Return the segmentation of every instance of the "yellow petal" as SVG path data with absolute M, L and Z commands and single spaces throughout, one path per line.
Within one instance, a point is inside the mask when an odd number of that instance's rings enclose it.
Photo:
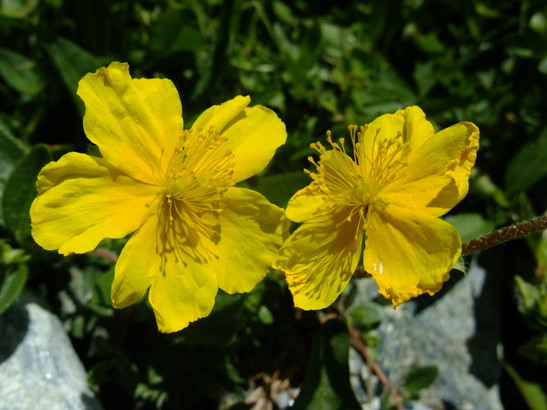
M 206 129 L 210 127 L 214 127 L 221 133 L 225 130 L 226 126 L 240 116 L 251 100 L 249 96 L 237 96 L 232 99 L 225 102 L 219 105 L 213 105 L 202 113 L 195 121 L 192 128 L 197 128 Z
M 403 137 L 403 141 L 409 144 L 410 150 L 416 150 L 426 142 L 430 138 L 434 135 L 434 129 L 431 123 L 427 121 L 424 112 L 418 106 L 412 106 L 399 111 L 397 111 L 395 115 L 402 115 L 404 118 Z
M 360 257 L 363 228 L 363 224 L 355 214 L 350 221 L 346 220 L 350 217 L 351 208 L 344 208 L 337 214 L 328 215 L 322 219 L 306 222 L 295 231 L 283 245 L 274 264 L 274 268 L 282 270 L 286 273 L 286 278 L 293 296 L 295 306 L 306 310 L 321 309 L 331 305 L 346 287 L 358 263 Z
M 479 130 L 474 124 L 467 122 L 462 122 L 442 130 L 429 139 L 418 149 L 410 152 L 407 159 L 408 163 L 404 175 L 385 188 L 381 195 L 384 201 L 413 207 L 437 216 L 445 213 L 456 205 L 467 194 L 469 176 L 475 161 L 479 144 Z
M 150 217 L 140 229 L 133 235 L 124 248 L 117 263 L 112 289 L 112 300 L 114 307 L 121 308 L 131 305 L 143 297 L 149 286 L 149 299 L 155 314 L 158 328 L 162 332 L 175 332 L 187 326 L 191 322 L 208 315 L 213 308 L 216 294 L 218 290 L 216 275 L 207 264 L 203 264 L 191 257 L 195 249 L 183 243 L 185 238 L 175 237 L 167 224 L 166 215 L 156 213 Z
M 450 224 L 438 218 L 422 213 L 418 213 L 399 206 L 376 204 L 369 210 L 364 255 L 364 267 L 374 278 L 379 288 L 380 293 L 391 300 L 395 306 L 424 293 L 435 294 L 449 277 L 449 273 L 456 263 L 461 253 L 461 241 L 457 230 Z
M 217 274 L 219 287 L 228 293 L 243 292 L 250 292 L 258 282 L 262 280 L 269 271 L 275 256 L 283 241 L 288 235 L 288 229 L 289 221 L 285 218 L 283 210 L 270 203 L 260 194 L 251 190 L 240 188 L 230 188 L 223 194 L 222 205 L 222 211 L 217 218 L 220 225 L 220 241 L 209 249 L 215 254 L 209 268 Z
M 233 183 L 247 179 L 265 168 L 273 156 L 277 148 L 285 142 L 287 137 L 285 125 L 273 111 L 260 105 L 250 108 L 246 107 L 250 101 L 249 97 L 238 96 L 231 100 L 208 109 L 197 119 L 192 128 L 205 128 L 213 126 L 219 130 L 222 136 L 226 137 L 226 141 L 222 146 L 223 150 L 230 150 L 234 155 Z
M 289 219 L 296 222 L 302 222 L 314 217 L 319 210 L 325 205 L 324 194 L 319 189 L 318 185 L 312 182 L 311 184 L 295 193 L 287 205 L 286 214 Z
M 129 66 L 124 63 L 111 63 L 109 67 L 100 69 L 83 77 L 79 84 L 78 94 L 85 103 L 86 110 L 83 122 L 85 132 L 88 138 L 99 147 L 102 156 L 119 169 L 136 179 L 150 183 L 158 183 L 164 175 L 183 128 L 182 109 L 178 93 L 171 81 L 166 79 L 132 79 L 129 73 Z
M 30 213 L 32 225 L 32 235 L 38 244 L 48 250 L 59 249 L 60 254 L 81 253 L 93 250 L 103 238 L 121 238 L 137 229 L 150 214 L 159 192 L 159 188 L 136 181 L 119 171 L 103 159 L 77 153 L 65 154 L 59 161 L 47 164 L 39 174 L 37 184 L 38 195 L 31 207 Z

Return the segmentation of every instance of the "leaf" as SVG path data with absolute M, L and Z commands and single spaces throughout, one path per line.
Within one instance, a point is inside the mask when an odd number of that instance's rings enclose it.
M 51 154 L 47 146 L 43 144 L 37 145 L 19 161 L 6 183 L 2 200 L 2 208 L 5 224 L 15 235 L 18 241 L 30 236 L 30 219 L 29 212 L 31 204 L 36 196 L 35 182 L 38 174 L 44 165 L 51 161 Z
M 48 48 L 50 56 L 54 63 L 63 81 L 67 87 L 70 93 L 73 97 L 76 105 L 81 115 L 83 115 L 84 109 L 83 102 L 77 97 L 76 93 L 80 79 L 86 74 L 90 72 L 94 72 L 100 65 L 97 59 L 90 53 L 76 44 L 64 38 L 60 38 Z
M 23 18 L 34 10 L 38 4 L 38 0 L 13 0 L 9 1 L 0 1 L 0 16 L 5 16 L 11 18 Z
M 3 273 L 0 272 L 0 277 L 2 281 L 0 284 L 0 314 L 8 308 L 16 299 L 23 289 L 28 277 L 28 269 L 26 264 L 9 265 L 2 269 Z
M 162 55 L 167 55 L 183 51 L 197 52 L 201 48 L 202 40 L 199 30 L 192 26 L 196 24 L 178 11 L 168 11 L 161 14 L 153 27 L 148 45 L 153 52 Z
M 303 172 L 297 171 L 265 176 L 258 179 L 255 189 L 268 198 L 272 203 L 281 207 L 285 207 L 293 194 L 298 190 L 307 185 L 310 181 L 310 177 Z
M 535 383 L 526 379 L 526 378 L 520 375 L 513 367 L 506 363 L 504 367 L 511 377 L 517 386 L 529 407 L 533 410 L 547 410 L 547 397 L 540 383 Z
M 523 146 L 517 154 L 510 160 L 505 176 L 505 181 L 508 192 L 513 193 L 526 190 L 534 185 L 547 176 L 547 127 L 541 133 L 537 140 Z
M 547 364 L 547 335 L 537 337 L 533 338 L 527 342 L 518 349 L 519 353 L 527 357 L 534 362 L 542 364 Z
M 8 132 L 2 132 L 2 123 L 0 120 L 0 204 L 2 199 L 6 181 L 13 170 L 19 159 L 23 156 L 24 152 L 21 144 Z M 4 225 L 2 207 L 0 206 L 0 225 Z
M 358 327 L 369 327 L 378 323 L 383 319 L 384 315 L 384 311 L 382 307 L 378 304 L 373 302 L 363 302 L 349 310 L 348 320 L 350 325 Z
M 350 384 L 348 359 L 349 343 L 349 334 L 346 326 L 343 322 L 336 320 L 330 320 L 323 324 L 313 342 L 305 376 L 300 393 L 295 402 L 294 410 L 310 409 L 327 410 L 356 410 L 361 408 L 356 399 Z
M 45 85 L 43 80 L 36 70 L 36 63 L 32 60 L 16 52 L 4 48 L 0 48 L 0 74 L 8 85 L 22 94 L 35 95 L 39 93 Z
M 418 366 L 414 367 L 406 374 L 403 386 L 408 392 L 413 393 L 417 393 L 421 390 L 428 387 L 434 382 L 438 375 L 438 370 L 437 366 L 432 365 L 428 366 Z
M 483 218 L 482 214 L 474 213 L 464 213 L 460 214 L 446 216 L 444 219 L 456 227 L 460 234 L 463 243 L 481 236 L 491 232 L 496 228 L 494 223 Z

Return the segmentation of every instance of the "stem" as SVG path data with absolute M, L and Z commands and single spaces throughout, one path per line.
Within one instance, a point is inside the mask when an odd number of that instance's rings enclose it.
M 383 391 L 392 386 L 385 374 L 379 366 L 370 355 L 367 351 L 361 339 L 360 333 L 353 326 L 348 326 L 350 336 L 355 345 L 355 346 L 365 361 L 367 365 L 372 372 L 376 374 L 382 385 Z M 397 406 L 398 410 L 404 410 L 404 407 L 402 403 L 400 398 L 394 388 L 391 392 L 390 397 Z
M 114 263 L 116 263 L 118 259 L 118 255 L 106 249 L 102 248 L 96 248 L 92 253 L 99 257 Z
M 541 216 L 530 220 L 517 223 L 497 230 L 493 232 L 479 237 L 463 244 L 462 249 L 462 255 L 468 255 L 472 253 L 492 247 L 499 244 L 507 242 L 511 240 L 523 237 L 529 234 L 547 229 L 547 216 Z

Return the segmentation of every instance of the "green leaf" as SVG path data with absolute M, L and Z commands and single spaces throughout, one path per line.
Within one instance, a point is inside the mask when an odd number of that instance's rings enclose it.
M 90 53 L 76 44 L 64 38 L 60 38 L 48 48 L 49 53 L 63 81 L 67 87 L 74 100 L 79 111 L 83 116 L 84 108 L 83 102 L 77 97 L 76 93 L 80 79 L 86 74 L 90 72 L 94 72 L 100 65 L 97 59 Z
M 202 40 L 199 30 L 192 26 L 196 23 L 190 20 L 184 15 L 177 11 L 168 11 L 161 14 L 156 23 L 153 27 L 150 38 L 149 46 L 152 51 L 161 55 L 167 55 L 183 51 L 189 51 L 196 52 L 201 48 Z
M 518 349 L 519 353 L 527 357 L 536 363 L 547 364 L 547 335 L 537 337 L 533 338 L 527 342 Z
M 51 153 L 46 145 L 41 144 L 37 145 L 19 161 L 6 183 L 2 200 L 2 206 L 3 214 L 6 226 L 15 234 L 19 241 L 30 235 L 30 219 L 29 212 L 31 204 L 36 196 L 35 182 L 38 174 L 44 165 L 51 161 Z
M 349 336 L 347 328 L 343 322 L 336 320 L 330 320 L 323 324 L 313 343 L 301 391 L 295 402 L 294 410 L 310 409 L 327 410 L 352 410 L 361 408 L 356 399 L 350 384 L 348 360 L 349 342 Z
M 384 316 L 384 311 L 383 307 L 376 303 L 372 302 L 363 302 L 349 310 L 348 320 L 351 326 L 360 327 L 369 327 L 381 322 Z
M 16 52 L 4 48 L 0 48 L 0 74 L 8 85 L 23 94 L 36 95 L 44 88 L 44 82 L 42 78 L 38 73 L 36 69 L 36 65 L 34 61 Z
M 265 176 L 258 179 L 255 189 L 268 198 L 272 203 L 281 207 L 285 207 L 293 194 L 300 189 L 310 183 L 311 179 L 303 172 L 298 171 Z
M 421 390 L 428 387 L 434 382 L 438 375 L 438 370 L 437 366 L 432 365 L 430 366 L 418 366 L 414 367 L 406 374 L 403 386 L 408 392 L 413 393 L 417 393 Z
M 491 232 L 496 228 L 494 223 L 483 218 L 482 214 L 474 213 L 463 213 L 461 214 L 446 216 L 445 220 L 455 226 L 458 230 L 461 236 L 462 242 L 466 242 L 480 236 Z
M 453 269 L 457 270 L 465 274 L 467 271 L 467 269 L 464 261 L 462 257 L 460 257 L 457 262 Z
M 23 18 L 33 11 L 38 4 L 38 0 L 11 0 L 7 1 L 3 0 L 5 1 L 0 1 L 0 16 L 5 16 L 11 18 Z
M 9 176 L 15 167 L 15 166 L 24 153 L 22 145 L 8 132 L 2 132 L 3 129 L 1 119 L 0 122 L 0 205 L 3 196 L 5 184 Z M 0 225 L 4 225 L 2 207 L 0 206 Z
M 26 265 L 21 263 L 16 265 L 9 265 L 6 267 L 2 267 L 3 274 L 1 271 L 0 274 L 0 314 L 8 308 L 16 299 L 23 289 L 28 276 L 28 269 Z
M 531 410 L 547 410 L 547 397 L 541 384 L 530 381 L 516 371 L 513 367 L 506 363 L 504 367 L 509 374 L 510 375 L 520 391 Z
M 545 281 L 537 285 L 529 284 L 520 277 L 516 275 L 515 280 L 517 291 L 516 293 L 519 311 L 531 326 L 543 331 L 547 331 L 547 282 Z
M 524 191 L 531 187 L 547 176 L 547 127 L 541 133 L 537 140 L 523 146 L 517 154 L 512 159 L 509 163 L 505 176 L 505 181 L 507 189 L 510 193 Z

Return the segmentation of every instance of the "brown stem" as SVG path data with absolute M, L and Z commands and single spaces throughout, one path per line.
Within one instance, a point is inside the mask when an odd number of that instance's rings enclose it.
M 529 234 L 547 229 L 547 216 L 541 216 L 528 221 L 521 222 L 499 229 L 494 232 L 484 235 L 463 244 L 462 249 L 462 255 L 468 255 L 477 251 L 486 249 L 499 244 L 507 242 L 511 240 L 523 237 Z
M 118 259 L 118 255 L 106 249 L 102 248 L 96 248 L 92 253 L 99 257 L 112 262 L 116 263 Z
M 392 386 L 391 385 L 386 375 L 374 360 L 368 353 L 361 339 L 360 334 L 354 327 L 350 326 L 348 327 L 350 336 L 355 345 L 355 346 L 365 361 L 372 372 L 376 374 L 381 383 L 384 390 Z M 403 410 L 404 407 L 398 395 L 395 390 L 391 390 L 390 398 L 396 403 L 398 409 Z

